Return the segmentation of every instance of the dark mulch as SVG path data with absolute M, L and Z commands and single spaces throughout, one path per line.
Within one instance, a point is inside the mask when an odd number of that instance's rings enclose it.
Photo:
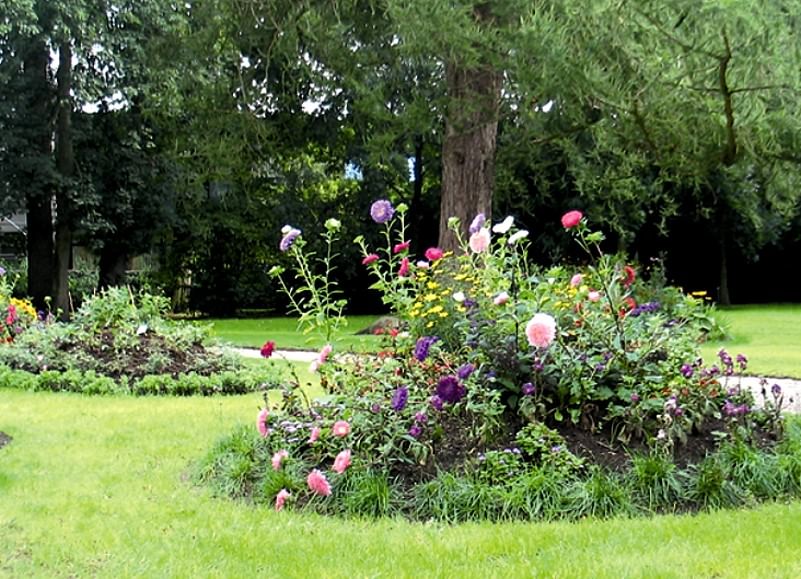
M 1 431 L 0 432 L 0 449 L 11 442 L 12 441 L 12 437 L 5 433 Z

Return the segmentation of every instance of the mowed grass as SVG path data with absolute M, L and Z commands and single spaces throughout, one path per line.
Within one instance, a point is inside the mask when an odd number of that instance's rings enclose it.
M 212 323 L 212 334 L 222 341 L 238 347 L 260 348 L 267 340 L 274 341 L 278 349 L 302 349 L 319 350 L 325 343 L 324 338 L 316 333 L 304 335 L 298 326 L 296 319 L 285 317 L 262 318 L 212 319 L 206 320 L 202 323 Z M 367 351 L 374 351 L 379 348 L 380 338 L 372 335 L 356 335 L 375 321 L 381 316 L 348 316 L 346 325 L 335 334 L 336 344 L 340 350 Z
M 194 487 L 186 478 L 192 464 L 237 423 L 252 423 L 262 400 L 257 394 L 225 398 L 158 398 L 102 397 L 0 390 L 0 429 L 15 437 L 12 443 L 0 450 L 0 577 L 20 577 L 584 577 L 801 577 L 801 503 L 771 504 L 754 510 L 646 519 L 537 524 L 470 524 L 458 526 L 390 520 L 377 521 L 332 519 L 253 506 L 212 497 L 206 489 Z
M 717 360 L 717 352 L 723 347 L 733 356 L 740 352 L 748 357 L 748 374 L 761 376 L 801 378 L 801 305 L 749 305 L 719 309 L 718 314 L 730 331 L 731 339 L 706 343 L 702 347 L 702 355 L 708 364 Z

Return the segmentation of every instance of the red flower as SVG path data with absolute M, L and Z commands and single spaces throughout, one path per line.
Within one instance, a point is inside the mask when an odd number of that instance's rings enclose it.
M 393 248 L 393 253 L 397 254 L 404 251 L 408 250 L 410 243 L 409 241 L 404 241 L 404 242 L 396 244 Z
M 409 262 L 408 258 L 404 257 L 401 262 L 398 272 L 398 277 L 405 277 L 409 275 Z
M 362 263 L 363 265 L 367 265 L 376 261 L 380 258 L 377 254 L 373 253 L 368 255 L 363 258 Z
M 437 247 L 429 247 L 425 252 L 425 257 L 430 261 L 436 261 L 442 258 L 444 253 L 443 250 Z
M 262 347 L 260 351 L 261 356 L 265 358 L 269 358 L 273 354 L 275 347 L 275 341 L 267 341 Z
M 634 268 L 628 265 L 623 267 L 624 278 L 622 283 L 625 287 L 629 287 L 636 279 L 636 272 Z
M 563 215 L 561 219 L 561 223 L 565 229 L 570 229 L 575 227 L 579 224 L 583 217 L 582 211 L 575 210 L 571 210 Z

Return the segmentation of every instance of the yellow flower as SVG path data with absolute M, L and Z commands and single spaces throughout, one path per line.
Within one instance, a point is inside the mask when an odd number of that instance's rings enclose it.
M 428 293 L 423 296 L 423 300 L 426 302 L 430 302 L 434 301 L 438 299 L 438 295 L 434 293 Z
M 443 311 L 444 308 L 440 305 L 437 305 L 432 307 L 426 312 L 428 313 L 435 314 Z
M 434 323 L 433 321 L 430 321 L 426 324 L 426 328 L 430 328 L 433 327 Z
M 442 311 L 444 312 L 440 312 L 439 315 L 440 318 L 445 318 L 449 315 L 447 311 Z
M 439 287 L 439 283 L 432 281 L 431 281 L 426 284 L 427 289 L 433 290 L 438 288 Z
M 462 281 L 466 279 L 468 275 L 464 274 L 458 274 L 453 278 L 457 281 Z

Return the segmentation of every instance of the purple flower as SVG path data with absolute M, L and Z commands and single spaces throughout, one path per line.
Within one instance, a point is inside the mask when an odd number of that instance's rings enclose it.
M 414 438 L 418 438 L 422 433 L 422 427 L 417 423 L 414 424 L 414 425 L 409 428 L 408 434 Z
M 457 403 L 466 395 L 466 389 L 458 380 L 455 376 L 444 376 L 439 381 L 436 390 L 436 394 L 442 401 L 450 403 Z
M 433 408 L 438 411 L 442 411 L 443 409 L 443 400 L 437 395 L 433 395 L 430 399 L 430 403 Z
M 636 404 L 636 403 L 640 401 L 640 396 L 636 393 L 632 393 L 630 397 L 631 402 Z
M 301 234 L 300 230 L 289 226 L 285 226 L 282 230 L 284 235 L 280 242 L 279 247 L 280 251 L 285 252 L 291 247 L 294 242 Z
M 426 414 L 423 412 L 417 412 L 414 418 L 416 423 L 424 424 L 426 423 L 428 419 Z
M 427 358 L 430 348 L 433 343 L 439 339 L 435 336 L 425 336 L 418 339 L 416 343 L 413 355 L 414 355 L 414 358 L 421 362 Z
M 693 376 L 694 370 L 693 366 L 690 365 L 685 363 L 681 367 L 680 371 L 683 376 L 687 378 L 689 378 Z
M 741 354 L 737 354 L 736 359 L 736 360 L 740 367 L 740 370 L 743 371 L 747 368 L 747 363 L 748 361 L 745 355 Z
M 371 406 L 371 412 L 375 414 L 379 414 L 381 411 L 381 406 L 377 403 L 373 403 Z
M 383 224 L 389 221 L 393 216 L 395 211 L 391 203 L 387 200 L 381 199 L 383 200 L 378 200 L 373 203 L 370 209 L 370 215 L 374 222 L 379 224 Z
M 528 383 L 523 384 L 521 388 L 521 393 L 525 396 L 532 395 L 535 393 L 536 389 L 534 385 L 530 382 L 526 382 Z
M 457 375 L 460 380 L 465 380 L 472 374 L 475 369 L 475 365 L 468 363 L 461 366 L 457 369 Z
M 394 411 L 398 412 L 402 411 L 405 407 L 407 403 L 408 397 L 408 388 L 404 387 L 398 387 L 395 391 L 392 397 L 391 403 L 391 407 Z
M 4 276 L 6 273 L 6 269 L 1 266 L 0 267 L 0 276 Z
M 478 213 L 475 217 L 471 223 L 469 227 L 469 232 L 471 235 L 477 233 L 481 228 L 484 224 L 486 220 L 486 216 L 482 213 Z
M 771 392 L 774 397 L 777 398 L 782 394 L 782 390 L 781 386 L 777 383 L 774 383 L 771 388 Z
M 722 413 L 726 416 L 731 416 L 735 415 L 736 411 L 736 407 L 731 401 L 727 399 L 724 404 L 722 408 Z
M 532 365 L 532 367 L 533 371 L 537 372 L 541 372 L 544 368 L 544 364 L 539 360 L 535 360 L 535 361 Z
M 680 407 L 676 407 L 674 411 L 673 410 L 673 414 L 675 417 L 679 417 L 683 415 L 683 409 Z

